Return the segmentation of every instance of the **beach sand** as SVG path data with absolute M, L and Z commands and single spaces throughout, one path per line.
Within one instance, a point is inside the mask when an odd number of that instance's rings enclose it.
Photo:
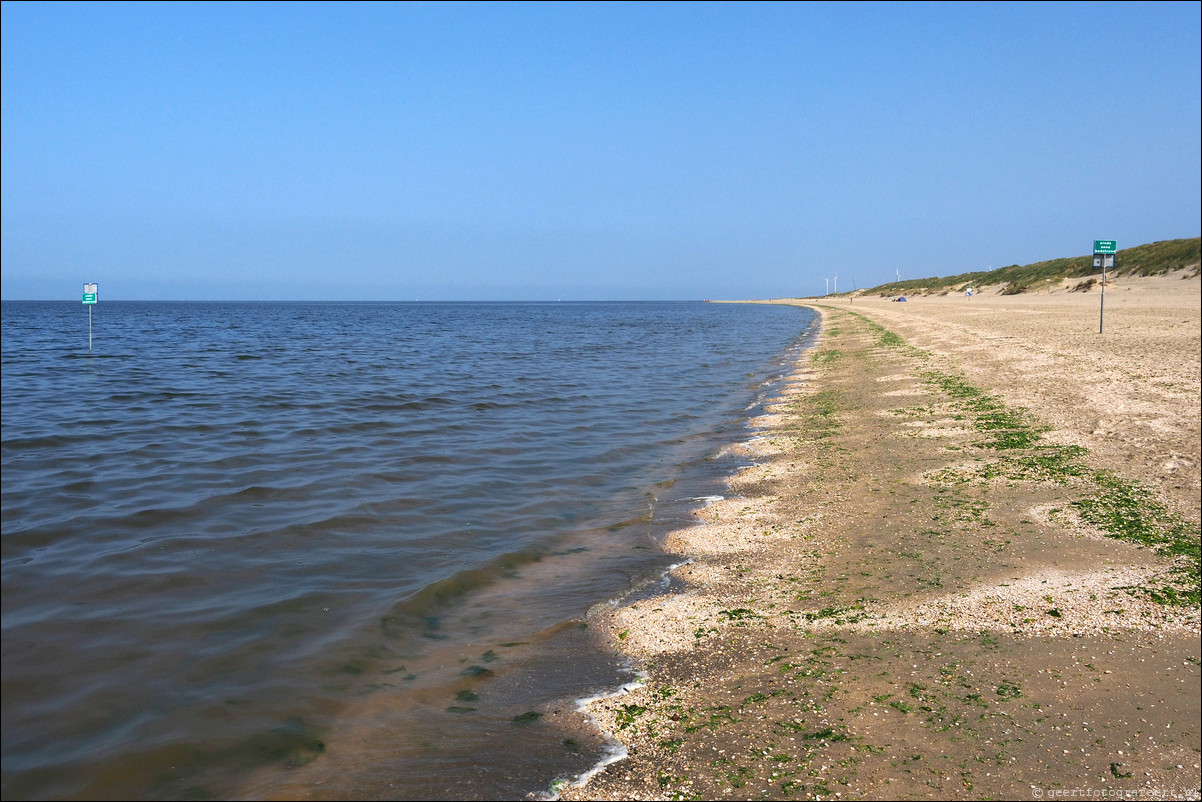
M 799 300 L 823 313 L 823 332 L 759 425 L 762 435 L 743 446 L 756 464 L 731 478 L 729 497 L 697 512 L 699 524 L 673 533 L 664 546 L 689 561 L 675 571 L 678 591 L 598 614 L 591 623 L 609 648 L 628 654 L 648 675 L 639 688 L 589 705 L 599 727 L 626 746 L 629 754 L 582 785 L 561 788 L 563 799 L 886 798 L 1100 798 L 1126 791 L 1144 798 L 1198 798 L 1202 743 L 1198 606 L 1161 604 L 1167 588 L 1181 588 L 1173 557 L 1154 548 L 1108 536 L 1091 501 L 1110 500 L 1118 517 L 1160 515 L 1158 525 L 1196 542 L 1199 522 L 1200 280 L 1176 276 L 1119 281 L 1106 289 L 1105 332 L 1099 333 L 1099 293 L 1068 292 L 1067 283 L 1040 294 L 915 297 L 903 304 L 870 297 Z

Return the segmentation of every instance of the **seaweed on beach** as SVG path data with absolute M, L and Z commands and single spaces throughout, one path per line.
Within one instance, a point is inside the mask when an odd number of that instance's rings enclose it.
M 1086 495 L 1071 504 L 1083 521 L 1094 526 L 1109 537 L 1146 546 L 1173 562 L 1168 578 L 1170 583 L 1158 588 L 1137 588 L 1159 603 L 1196 606 L 1202 603 L 1202 558 L 1199 553 L 1202 536 L 1198 526 L 1181 518 L 1155 499 L 1149 488 L 1110 472 L 1092 468 L 1085 460 L 1090 451 L 1080 446 L 1056 444 L 1043 438 L 1049 427 L 1035 421 L 1026 408 L 1007 406 L 1001 399 L 968 382 L 962 375 L 933 368 L 922 373 L 924 380 L 950 398 L 976 431 L 985 436 L 973 443 L 998 455 L 974 472 L 980 479 L 1004 478 L 1021 481 L 1044 481 L 1080 487 Z M 922 361 L 931 361 L 932 354 L 907 344 L 903 338 L 862 315 L 848 311 L 876 335 L 878 347 L 899 349 Z
M 1098 527 L 1112 537 L 1147 546 L 1174 562 L 1169 574 L 1170 583 L 1160 588 L 1139 588 L 1158 603 L 1197 606 L 1202 602 L 1202 540 L 1198 527 L 1174 514 L 1153 499 L 1148 489 L 1138 483 L 1121 478 L 1108 471 L 1097 471 L 1090 478 L 1099 492 L 1071 503 L 1083 520 Z
M 1003 402 L 955 374 L 928 370 L 925 379 L 956 401 L 976 430 L 989 436 L 975 445 L 999 452 L 999 458 L 979 468 L 978 474 L 985 480 L 1001 476 L 1014 480 L 1045 481 L 1078 486 L 1084 491 L 1083 497 L 1070 503 L 1083 521 L 1094 526 L 1109 537 L 1146 546 L 1173 562 L 1165 586 L 1136 588 L 1161 604 L 1197 606 L 1202 600 L 1202 587 L 1199 527 L 1181 518 L 1155 499 L 1149 488 L 1108 471 L 1091 468 L 1084 460 L 1089 450 L 1079 446 L 1049 443 L 1042 436 L 1049 428 L 1035 422 L 1026 409 L 1006 406 Z

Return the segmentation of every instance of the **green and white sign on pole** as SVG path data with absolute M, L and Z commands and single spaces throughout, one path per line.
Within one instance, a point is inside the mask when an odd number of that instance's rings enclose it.
M 82 303 L 88 306 L 89 318 L 89 354 L 92 350 L 92 306 L 96 304 L 98 296 L 97 287 L 97 283 L 88 283 L 83 285 L 83 292 Z
M 1095 268 L 1101 268 L 1102 273 L 1100 309 L 1099 333 L 1103 333 L 1104 321 L 1104 302 L 1106 282 L 1106 270 L 1109 268 L 1114 269 L 1116 262 L 1117 242 L 1113 240 L 1094 240 L 1094 251 L 1093 264 Z

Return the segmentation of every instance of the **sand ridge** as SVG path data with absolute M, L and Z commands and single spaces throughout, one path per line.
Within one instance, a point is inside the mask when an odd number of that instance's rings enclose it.
M 1170 580 L 1171 559 L 1107 535 L 1079 517 L 1073 502 L 1091 489 L 1084 483 L 1005 473 L 1006 457 L 983 445 L 963 402 L 940 390 L 931 375 L 956 376 L 1046 427 L 1041 443 L 1084 446 L 1089 464 L 1137 481 L 1196 528 L 1198 517 L 1199 282 L 1133 288 L 1107 334 L 1081 330 L 1097 312 L 1097 294 L 916 299 L 903 305 L 882 300 L 805 301 L 824 314 L 823 334 L 759 424 L 764 435 L 747 444 L 758 462 L 730 479 L 731 496 L 697 512 L 699 524 L 674 533 L 663 546 L 689 560 L 674 572 L 685 590 L 609 611 L 593 622 L 610 648 L 625 652 L 646 669 L 647 681 L 627 694 L 599 701 L 590 708 L 602 728 L 626 745 L 630 754 L 581 786 L 561 789 L 568 799 L 789 798 L 1023 798 L 1057 789 L 1124 790 L 1148 798 L 1197 798 L 1200 759 L 1199 618 L 1197 607 L 1161 605 L 1144 590 Z

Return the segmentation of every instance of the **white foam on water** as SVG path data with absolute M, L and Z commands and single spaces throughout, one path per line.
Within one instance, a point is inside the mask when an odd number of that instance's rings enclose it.
M 571 780 L 561 779 L 554 781 L 539 799 L 552 800 L 559 800 L 559 790 L 563 787 L 584 787 L 594 777 L 610 765 L 626 758 L 629 754 L 625 745 L 606 734 L 608 742 L 600 760 L 589 769 Z M 600 731 L 600 725 L 588 709 L 590 705 L 598 701 L 624 695 L 644 684 L 649 677 L 647 674 L 628 666 L 627 671 L 634 673 L 635 679 L 621 685 L 615 689 L 576 699 L 576 710 L 586 715 L 593 728 Z

